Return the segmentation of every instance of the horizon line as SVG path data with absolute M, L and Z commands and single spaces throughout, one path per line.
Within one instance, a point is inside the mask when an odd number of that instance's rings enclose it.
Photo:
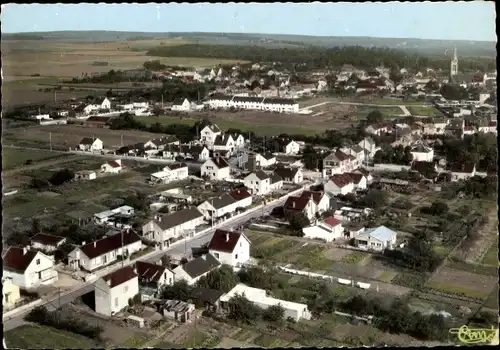
M 440 39 L 422 38 L 384 37 L 362 36 L 357 35 L 355 36 L 349 35 L 339 36 L 333 35 L 329 36 L 321 35 L 320 36 L 303 34 L 271 33 L 245 32 L 220 32 L 198 31 L 187 32 L 171 31 L 167 32 L 147 31 L 117 30 L 96 29 L 84 30 L 78 30 L 66 29 L 64 30 L 32 31 L 26 32 L 8 32 L 2 31 L 2 34 L 35 34 L 52 33 L 75 32 L 104 32 L 127 33 L 136 33 L 159 34 L 169 34 L 184 33 L 188 34 L 192 33 L 213 34 L 235 34 L 258 35 L 277 35 L 301 37 L 318 38 L 357 38 L 380 39 L 418 40 L 441 41 L 461 41 L 472 42 L 495 43 L 498 41 L 488 40 L 455 39 Z

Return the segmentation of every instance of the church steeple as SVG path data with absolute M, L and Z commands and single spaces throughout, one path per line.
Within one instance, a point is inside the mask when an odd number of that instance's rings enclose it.
M 454 48 L 453 57 L 450 64 L 450 81 L 454 81 L 456 79 L 454 79 L 458 74 L 458 62 L 457 51 L 456 47 Z

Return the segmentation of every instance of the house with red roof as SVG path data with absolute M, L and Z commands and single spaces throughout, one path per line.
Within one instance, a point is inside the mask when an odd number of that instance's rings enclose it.
M 31 245 L 33 248 L 42 250 L 47 253 L 53 252 L 66 242 L 66 237 L 57 236 L 43 233 L 38 233 L 33 236 L 30 240 Z
M 305 238 L 325 240 L 323 241 L 327 242 L 331 242 L 344 236 L 344 230 L 341 224 L 341 222 L 333 217 L 329 217 L 323 221 L 311 226 L 307 227 L 303 229 L 304 236 Z
M 316 213 L 316 206 L 312 198 L 306 196 L 302 197 L 296 196 L 291 196 L 287 198 L 287 199 L 283 207 L 284 213 L 286 217 L 291 217 L 299 213 L 303 213 L 310 221 L 315 217 Z
M 116 174 L 122 171 L 123 169 L 121 159 L 115 159 L 117 160 L 112 160 L 107 162 L 101 166 L 101 173 L 111 173 Z
M 367 179 L 362 173 L 356 172 L 350 172 L 348 173 L 344 173 L 347 175 L 353 180 L 354 186 L 354 190 L 363 190 L 367 188 Z
M 115 271 L 97 280 L 94 286 L 95 298 L 95 311 L 100 314 L 107 316 L 112 316 L 123 309 L 129 306 L 129 300 L 139 293 L 139 286 L 138 275 L 132 266 L 126 266 Z
M 54 259 L 38 251 L 30 250 L 29 247 L 9 247 L 9 248 L 2 257 L 3 263 L 3 277 L 8 278 L 16 285 L 23 289 L 31 289 L 39 286 L 53 283 L 58 280 L 58 273 L 54 269 Z
M 236 208 L 246 208 L 251 206 L 252 204 L 252 196 L 249 192 L 245 187 L 241 187 L 236 189 L 229 193 L 229 197 L 230 196 L 235 200 L 236 204 Z
M 306 198 L 311 198 L 313 201 L 316 207 L 316 211 L 318 214 L 322 214 L 324 212 L 329 210 L 331 206 L 330 204 L 331 198 L 327 193 L 319 191 L 303 191 L 300 196 Z
M 354 180 L 350 176 L 345 173 L 341 174 L 335 174 L 325 183 L 324 187 L 324 191 L 332 195 L 345 195 L 354 191 L 355 187 Z
M 142 242 L 140 237 L 132 230 L 127 229 L 117 234 L 105 237 L 95 241 L 76 248 L 68 254 L 68 263 L 70 268 L 75 270 L 82 269 L 91 272 L 95 270 L 112 264 L 116 262 L 119 256 L 130 255 L 142 249 Z
M 248 263 L 250 260 L 250 241 L 243 233 L 218 229 L 217 228 L 208 246 L 209 252 L 212 255 L 223 264 L 226 264 L 235 267 Z
M 230 168 L 229 164 L 225 158 L 221 157 L 214 157 L 207 160 L 201 167 L 201 176 L 203 177 L 207 176 L 210 180 L 221 181 L 227 178 L 230 178 Z
M 323 160 L 323 177 L 329 177 L 335 174 L 340 174 L 347 171 L 352 171 L 358 167 L 358 162 L 355 156 L 345 153 L 340 150 L 336 150 L 328 155 Z

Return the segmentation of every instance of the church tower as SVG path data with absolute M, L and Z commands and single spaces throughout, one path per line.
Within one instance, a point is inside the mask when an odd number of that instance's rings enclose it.
M 458 75 L 458 62 L 457 51 L 455 47 L 454 50 L 453 57 L 450 63 L 450 81 L 454 81 L 456 76 Z

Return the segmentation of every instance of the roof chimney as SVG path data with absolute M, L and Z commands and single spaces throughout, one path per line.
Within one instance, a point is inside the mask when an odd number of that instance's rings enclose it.
M 96 248 L 96 241 L 93 242 L 94 248 Z
M 107 279 L 106 282 L 108 285 L 109 286 L 111 286 L 111 279 Z
M 292 204 L 292 208 L 295 208 L 295 201 L 293 201 Z
M 23 247 L 23 255 L 26 255 L 28 250 L 28 247 Z
M 230 241 L 229 240 L 229 233 L 226 233 L 226 242 Z
M 82 241 L 82 246 L 85 246 L 86 244 L 86 242 L 84 241 Z

